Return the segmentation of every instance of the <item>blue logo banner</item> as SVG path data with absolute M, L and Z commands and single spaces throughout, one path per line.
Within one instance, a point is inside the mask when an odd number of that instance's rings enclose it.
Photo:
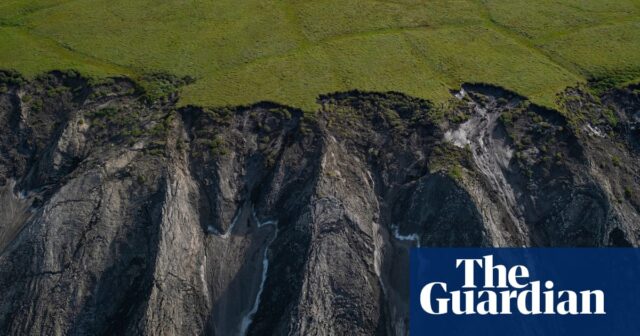
M 537 335 L 551 336 L 558 335 L 640 335 L 640 249 L 549 248 L 416 248 L 411 250 L 410 289 L 410 332 L 412 336 L 421 335 L 454 336 L 463 335 L 490 335 L 494 336 Z

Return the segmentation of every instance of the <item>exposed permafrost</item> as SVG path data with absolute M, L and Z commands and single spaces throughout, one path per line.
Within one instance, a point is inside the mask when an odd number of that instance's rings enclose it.
M 603 138 L 607 137 L 606 136 L 602 130 L 601 130 L 597 127 L 592 126 L 591 124 L 587 123 L 585 127 L 584 128 L 585 131 L 592 136 Z
M 504 137 L 496 136 L 495 133 L 500 113 L 494 112 L 488 112 L 487 108 L 481 106 L 472 101 L 475 114 L 469 120 L 460 125 L 457 129 L 447 131 L 444 136 L 445 140 L 461 148 L 470 147 L 474 162 L 481 173 L 489 183 L 512 223 L 516 227 L 518 237 L 505 237 L 505 230 L 500 228 L 499 219 L 487 212 L 483 213 L 486 223 L 496 245 L 504 245 L 514 241 L 525 242 L 528 235 L 515 194 L 504 173 L 508 167 L 513 154 L 513 149 L 509 147 Z
M 459 92 L 455 93 L 454 95 L 456 98 L 461 100 L 462 99 L 466 96 L 466 92 L 464 88 L 461 88 Z
M 445 133 L 444 137 L 446 141 L 452 143 L 459 148 L 463 148 L 471 143 L 467 136 L 468 132 L 463 126 L 464 124 L 455 130 L 449 130 Z

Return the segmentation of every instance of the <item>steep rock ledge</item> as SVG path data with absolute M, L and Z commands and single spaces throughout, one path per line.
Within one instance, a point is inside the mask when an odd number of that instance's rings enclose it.
M 445 104 L 438 105 L 398 93 L 343 92 L 319 96 L 320 109 L 316 115 L 271 103 L 225 108 L 176 107 L 176 94 L 150 101 L 134 83 L 122 78 L 96 84 L 72 73 L 53 72 L 29 82 L 14 74 L 3 73 L 0 85 L 0 255 L 0 334 L 148 334 L 159 335 L 192 334 L 224 335 L 241 334 L 407 334 L 408 324 L 408 250 L 414 246 L 638 246 L 640 182 L 638 167 L 640 97 L 635 87 L 610 91 L 596 98 L 583 88 L 568 89 L 561 97 L 564 113 L 529 104 L 526 98 L 496 87 L 468 83 Z

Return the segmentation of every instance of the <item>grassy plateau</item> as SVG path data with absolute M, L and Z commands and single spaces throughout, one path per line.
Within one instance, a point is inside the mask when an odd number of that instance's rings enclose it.
M 312 110 L 319 94 L 353 89 L 401 92 L 439 102 L 449 97 L 448 90 L 457 88 L 462 82 L 482 82 L 496 84 L 515 91 L 543 105 L 553 106 L 556 94 L 566 87 L 590 80 L 599 80 L 615 85 L 638 80 L 640 76 L 640 0 L 289 0 L 1 0 L 0 5 L 0 68 L 14 69 L 30 77 L 45 71 L 74 69 L 93 77 L 124 75 L 134 78 L 157 72 L 193 77 L 197 81 L 183 88 L 181 103 L 213 106 L 246 104 L 267 100 Z

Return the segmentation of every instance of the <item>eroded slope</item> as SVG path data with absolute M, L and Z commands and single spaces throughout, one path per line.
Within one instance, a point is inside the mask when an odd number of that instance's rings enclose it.
M 135 84 L 123 79 L 93 85 L 75 74 L 51 73 L 29 82 L 5 73 L 0 96 L 0 183 L 0 329 L 3 334 L 200 334 L 219 335 L 242 334 L 407 334 L 408 248 L 417 246 L 638 246 L 639 188 L 638 184 L 639 94 L 634 86 L 593 97 L 580 88 L 568 90 L 563 97 L 564 113 L 535 106 L 525 98 L 493 86 L 466 85 L 446 104 L 438 105 L 397 93 L 344 92 L 320 96 L 321 109 L 314 115 L 271 103 L 225 108 L 175 107 L 176 95 L 155 102 L 144 98 Z

